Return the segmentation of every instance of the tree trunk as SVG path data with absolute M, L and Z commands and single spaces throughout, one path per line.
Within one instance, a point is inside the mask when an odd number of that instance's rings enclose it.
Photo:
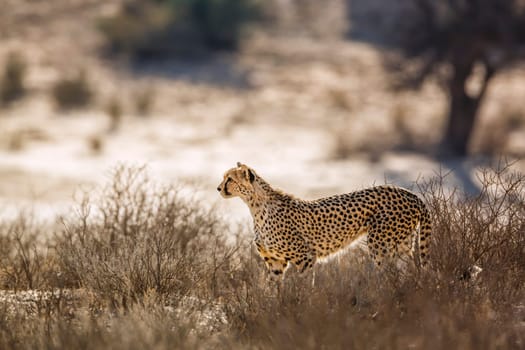
M 466 81 L 472 72 L 474 65 L 474 61 L 461 64 L 455 64 L 453 76 L 449 84 L 449 96 L 450 100 L 449 105 L 448 123 L 444 137 L 443 145 L 448 153 L 459 156 L 466 156 L 468 153 L 468 148 L 477 115 L 479 110 L 480 104 L 485 93 L 488 83 L 494 72 L 490 66 L 486 65 L 485 75 L 479 92 L 477 96 L 469 96 L 466 91 Z

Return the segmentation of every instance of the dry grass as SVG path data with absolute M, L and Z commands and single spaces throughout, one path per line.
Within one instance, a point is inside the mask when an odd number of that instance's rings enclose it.
M 458 191 L 446 191 L 440 178 L 421 185 L 420 189 L 433 214 L 434 230 L 431 263 L 428 270 L 386 268 L 383 272 L 375 269 L 366 255 L 354 252 L 316 268 L 316 287 L 311 286 L 311 277 L 291 272 L 284 283 L 274 283 L 267 280 L 260 261 L 248 243 L 250 234 L 237 235 L 216 214 L 195 201 L 186 199 L 175 188 L 158 186 L 150 182 L 142 170 L 130 170 L 122 167 L 116 170 L 114 179 L 98 198 L 86 199 L 79 204 L 76 217 L 64 221 L 60 229 L 40 233 L 37 224 L 24 219 L 0 224 L 2 261 L 0 279 L 4 288 L 74 291 L 66 293 L 37 298 L 33 312 L 24 312 L 0 295 L 0 349 L 38 348 L 131 349 L 154 348 L 307 348 L 352 348 L 481 349 L 522 348 L 525 344 L 525 235 L 525 178 L 506 169 L 482 176 L 483 190 L 476 197 L 466 197 Z M 484 269 L 475 279 L 465 277 L 465 272 L 476 263 Z M 47 242 L 38 242 L 37 237 L 53 237 Z

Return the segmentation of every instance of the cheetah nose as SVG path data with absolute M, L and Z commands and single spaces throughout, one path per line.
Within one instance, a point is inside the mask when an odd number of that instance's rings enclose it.
M 220 193 L 221 189 L 220 187 L 221 186 L 217 187 L 217 191 L 219 191 Z

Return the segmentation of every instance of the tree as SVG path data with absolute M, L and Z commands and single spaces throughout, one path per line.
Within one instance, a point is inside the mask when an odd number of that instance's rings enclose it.
M 406 73 L 404 82 L 410 82 L 412 86 L 417 86 L 430 75 L 438 77 L 449 99 L 447 124 L 443 140 L 443 147 L 452 154 L 463 156 L 468 154 L 468 147 L 479 109 L 491 80 L 497 72 L 510 66 L 518 60 L 525 58 L 525 0 L 411 0 L 413 5 L 399 24 L 396 43 L 405 57 L 415 64 L 401 70 Z M 476 91 L 467 91 L 467 81 L 476 74 L 479 79 L 479 85 Z

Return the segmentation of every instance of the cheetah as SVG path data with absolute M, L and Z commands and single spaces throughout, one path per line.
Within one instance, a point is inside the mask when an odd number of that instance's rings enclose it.
M 264 259 L 267 270 L 276 275 L 283 275 L 291 263 L 301 272 L 311 269 L 317 261 L 339 252 L 361 237 L 366 236 L 366 245 L 373 260 L 377 266 L 381 266 L 385 259 L 407 256 L 413 258 L 413 252 L 419 250 L 419 262 L 424 266 L 428 262 L 431 233 L 431 224 L 428 210 L 420 198 L 408 190 L 398 187 L 385 185 L 373 187 L 345 194 L 336 195 L 315 200 L 303 200 L 273 188 L 251 168 L 238 162 L 236 167 L 227 171 L 217 189 L 224 198 L 240 197 L 248 206 L 253 218 L 255 236 L 254 241 L 257 252 Z

